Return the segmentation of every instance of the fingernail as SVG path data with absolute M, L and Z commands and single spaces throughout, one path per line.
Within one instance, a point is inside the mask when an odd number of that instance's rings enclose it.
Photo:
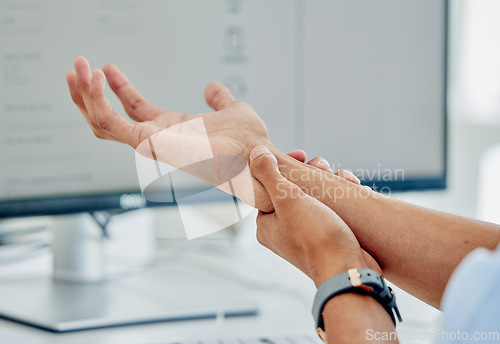
M 318 161 L 318 165 L 319 164 L 330 167 L 330 165 L 327 160 L 326 160 L 322 158 Z
M 271 154 L 268 148 L 263 146 L 258 146 L 253 149 L 251 153 L 252 158 L 255 159 L 260 156 L 264 154 Z
M 359 178 L 350 171 L 349 172 L 351 175 L 352 179 L 355 183 L 359 184 L 361 183 Z

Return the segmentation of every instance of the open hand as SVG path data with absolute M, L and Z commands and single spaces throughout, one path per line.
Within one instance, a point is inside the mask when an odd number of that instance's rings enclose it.
M 258 145 L 271 146 L 266 126 L 250 105 L 236 101 L 228 89 L 219 83 L 212 83 L 205 89 L 205 101 L 215 112 L 193 115 L 177 112 L 164 110 L 148 102 L 135 90 L 126 77 L 115 65 L 106 64 L 102 70 L 95 70 L 91 72 L 89 64 L 85 58 L 77 57 L 74 61 L 75 70 L 67 73 L 66 77 L 72 99 L 84 116 L 95 135 L 100 138 L 125 143 L 136 149 L 141 149 L 141 144 L 150 138 L 154 138 L 156 147 L 163 147 L 164 151 L 157 151 L 154 158 L 181 169 L 172 159 L 191 156 L 197 152 L 209 149 L 214 157 L 223 156 L 242 157 L 247 163 L 251 147 Z M 236 178 L 236 184 L 229 190 L 220 185 L 216 185 L 228 193 L 232 193 L 248 204 L 262 210 L 271 211 L 272 205 L 267 194 L 261 184 L 252 179 L 247 168 L 248 178 Z M 172 147 L 172 136 L 161 134 L 164 130 L 197 118 L 203 119 L 205 135 L 209 141 L 209 147 L 199 145 L 206 141 L 193 139 L 193 135 L 177 135 L 176 139 L 186 144 L 177 144 L 178 151 Z M 105 80 L 120 100 L 128 116 L 136 122 L 131 122 L 114 110 L 104 95 Z M 204 170 L 188 172 L 212 183 L 215 177 L 221 177 L 218 167 L 209 177 L 205 166 Z

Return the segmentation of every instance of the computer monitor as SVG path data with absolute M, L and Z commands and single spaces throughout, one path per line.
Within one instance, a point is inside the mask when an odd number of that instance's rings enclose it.
M 95 67 L 111 62 L 119 66 L 148 100 L 164 108 L 190 113 L 208 111 L 202 97 L 204 86 L 217 79 L 228 85 L 239 99 L 250 102 L 266 122 L 272 141 L 284 151 L 302 147 L 311 155 L 323 155 L 337 167 L 351 169 L 367 182 L 398 189 L 442 188 L 446 183 L 446 1 L 427 0 L 335 1 L 146 1 L 97 1 L 74 4 L 63 1 L 36 1 L 24 2 L 1 0 L 3 19 L 1 35 L 0 61 L 4 75 L 0 88 L 1 133 L 0 148 L 0 216 L 40 215 L 142 206 L 132 149 L 123 145 L 96 139 L 69 97 L 63 74 L 71 69 L 74 56 L 85 55 Z M 116 101 L 112 105 L 121 110 Z
M 0 7 L 3 18 L 0 31 L 0 63 L 3 76 L 0 86 L 0 218 L 39 215 L 53 215 L 113 209 L 132 209 L 150 205 L 141 195 L 137 178 L 133 149 L 121 144 L 96 139 L 70 98 L 64 78 L 75 56 L 84 55 L 95 68 L 110 62 L 120 67 L 139 91 L 151 102 L 163 108 L 189 113 L 209 111 L 203 100 L 203 91 L 208 82 L 219 81 L 227 85 L 237 98 L 251 104 L 267 124 L 272 142 L 285 151 L 302 147 L 312 156 L 323 155 L 337 168 L 351 169 L 366 183 L 382 191 L 441 188 L 446 186 L 446 92 L 447 0 L 316 0 L 252 0 L 184 0 L 160 1 L 104 0 L 79 2 L 34 0 L 30 1 L 0 0 Z M 108 90 L 113 106 L 121 112 L 121 107 Z

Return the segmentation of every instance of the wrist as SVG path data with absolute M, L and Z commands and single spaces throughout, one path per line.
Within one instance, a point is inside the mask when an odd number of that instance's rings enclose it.
M 345 293 L 334 297 L 327 301 L 322 312 L 325 330 L 328 342 L 341 343 L 357 343 L 366 342 L 368 329 L 379 332 L 391 333 L 395 331 L 395 327 L 388 313 L 380 303 L 371 296 L 354 293 Z M 388 342 L 392 343 L 394 341 L 390 340 Z
M 310 276 L 317 288 L 327 280 L 334 276 L 344 273 L 353 268 L 361 269 L 364 268 L 370 268 L 361 255 L 344 255 L 338 251 L 335 255 L 325 256 L 321 258 L 317 258 L 309 263 Z M 339 257 L 345 257 L 340 260 Z

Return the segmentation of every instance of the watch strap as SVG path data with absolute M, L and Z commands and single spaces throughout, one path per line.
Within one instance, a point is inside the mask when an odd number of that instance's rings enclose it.
M 349 271 L 332 277 L 326 281 L 319 287 L 314 300 L 312 312 L 316 325 L 317 329 L 324 329 L 322 313 L 324 307 L 329 300 L 335 296 L 341 294 L 348 292 L 354 292 L 369 295 L 375 298 L 388 312 L 395 325 L 396 322 L 393 309 L 400 322 L 402 320 L 395 300 L 395 296 L 390 287 L 387 286 L 383 278 L 378 273 L 371 269 L 350 269 Z

